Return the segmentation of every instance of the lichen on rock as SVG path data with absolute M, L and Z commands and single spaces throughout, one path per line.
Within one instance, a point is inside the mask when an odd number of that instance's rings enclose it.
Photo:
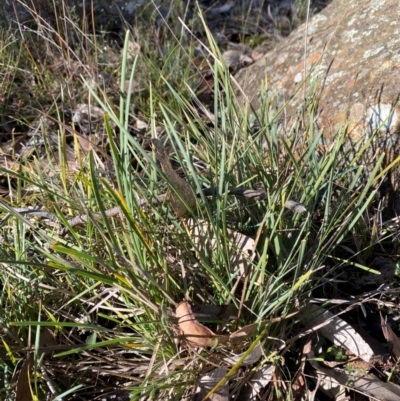
M 260 108 L 260 94 L 262 86 L 266 81 L 273 100 L 279 98 L 281 103 L 288 101 L 285 118 L 293 118 L 303 102 L 305 90 L 297 87 L 305 81 L 305 88 L 314 78 L 317 83 L 317 92 L 319 103 L 316 124 L 323 131 L 324 145 L 331 145 L 339 127 L 348 126 L 348 138 L 353 143 L 365 143 L 374 131 L 379 133 L 373 143 L 376 149 L 397 151 L 400 140 L 400 108 L 398 103 L 400 91 L 400 30 L 399 26 L 400 10 L 396 0 L 362 0 L 355 2 L 349 2 L 345 0 L 333 0 L 322 12 L 314 16 L 307 25 L 303 24 L 273 50 L 253 65 L 238 72 L 236 79 L 255 109 Z

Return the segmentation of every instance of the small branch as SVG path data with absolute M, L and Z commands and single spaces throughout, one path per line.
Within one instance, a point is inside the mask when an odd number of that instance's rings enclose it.
M 239 196 L 259 201 L 266 200 L 267 196 L 266 192 L 261 190 L 255 190 L 244 188 L 232 188 L 234 187 L 228 189 L 228 194 L 234 196 Z M 62 228 L 58 233 L 61 236 L 65 236 L 69 230 L 69 228 L 85 224 L 88 218 L 87 213 L 73 218 L 68 221 L 69 227 Z M 295 213 L 302 213 L 306 211 L 306 208 L 301 204 L 291 200 L 289 200 L 285 203 L 285 207 Z M 205 197 L 217 196 L 218 192 L 218 188 L 206 188 L 202 190 Z M 108 218 L 113 217 L 121 213 L 120 207 L 113 207 L 113 208 L 106 210 L 105 213 Z M 153 200 L 152 204 L 157 204 L 162 203 L 165 199 L 166 195 L 160 195 Z M 139 197 L 138 202 L 139 206 L 144 207 L 149 203 Z M 101 214 L 97 213 L 93 215 L 97 218 L 102 218 Z
M 255 190 L 244 188 L 232 188 L 234 187 L 228 189 L 228 195 L 242 197 L 258 201 L 263 201 L 267 199 L 267 195 L 265 191 L 259 190 Z M 37 216 L 42 219 L 48 219 L 55 222 L 59 222 L 60 220 L 57 216 L 52 213 L 45 210 L 22 208 L 15 208 L 7 207 L 6 210 L 11 210 L 16 214 Z M 58 235 L 62 237 L 66 235 L 70 229 L 80 225 L 86 224 L 89 218 L 88 214 L 82 214 L 68 220 L 68 226 L 60 228 L 58 231 Z M 291 200 L 289 200 L 285 203 L 285 207 L 295 213 L 302 213 L 306 212 L 306 208 L 301 204 Z M 114 207 L 104 211 L 107 218 L 111 218 L 121 214 L 121 209 L 118 207 Z M 203 188 L 203 196 L 207 197 L 218 196 L 218 188 Z M 156 205 L 165 201 L 167 195 L 163 194 L 153 199 L 152 204 Z M 138 198 L 137 201 L 139 206 L 144 208 L 148 205 L 148 201 Z M 0 227 L 5 224 L 5 223 L 12 214 L 13 213 L 7 213 L 0 221 Z M 98 219 L 102 219 L 102 214 L 98 213 L 93 214 L 94 218 Z
M 59 220 L 53 213 L 43 210 L 38 209 L 20 208 L 12 208 L 13 209 L 11 210 L 17 214 L 25 215 L 29 215 L 39 217 L 42 219 L 48 219 L 55 222 L 58 222 Z M 7 221 L 9 217 L 11 217 L 12 213 L 7 213 L 0 221 L 0 227 Z
M 268 197 L 267 196 L 266 192 L 261 190 L 255 190 L 244 188 L 236 188 L 232 187 L 228 188 L 228 195 L 245 197 L 246 198 L 257 200 L 264 200 Z M 203 191 L 204 196 L 208 197 L 209 196 L 217 196 L 218 192 L 218 188 L 204 188 Z

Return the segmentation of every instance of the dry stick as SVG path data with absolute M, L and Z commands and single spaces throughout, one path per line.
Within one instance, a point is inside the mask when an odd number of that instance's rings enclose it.
M 228 194 L 234 196 L 238 196 L 259 201 L 267 200 L 267 195 L 265 191 L 242 188 L 228 188 Z M 21 208 L 13 208 L 13 211 L 23 215 L 29 215 L 38 217 L 42 219 L 48 219 L 55 222 L 59 222 L 60 219 L 52 213 L 45 210 Z M 83 214 L 67 220 L 69 227 L 64 227 L 59 230 L 58 233 L 61 237 L 66 235 L 70 228 L 85 224 L 88 220 L 88 214 Z M 291 200 L 289 200 L 285 203 L 285 207 L 295 213 L 302 213 L 306 211 L 305 207 L 301 204 Z M 111 218 L 121 214 L 121 209 L 118 207 L 115 207 L 105 210 L 105 215 L 109 218 Z M 205 197 L 218 196 L 218 188 L 206 188 L 202 190 Z M 152 200 L 152 204 L 162 204 L 167 196 L 164 194 L 157 197 Z M 7 213 L 0 221 L 0 227 L 11 217 L 11 213 Z M 137 200 L 139 206 L 143 207 L 147 206 L 149 202 L 139 198 Z M 100 220 L 103 216 L 99 213 L 94 213 L 93 217 Z
M 59 220 L 53 213 L 43 210 L 38 209 L 20 208 L 13 208 L 12 210 L 16 213 L 23 215 L 30 215 L 39 217 L 43 219 L 48 219 L 55 222 L 58 222 Z M 0 221 L 0 227 L 5 223 L 12 214 L 11 213 L 7 213 Z
M 228 195 L 239 196 L 261 201 L 267 199 L 267 195 L 265 191 L 259 190 L 254 190 L 243 188 L 228 188 Z M 295 213 L 302 213 L 306 211 L 306 208 L 301 204 L 291 200 L 289 200 L 285 203 L 285 207 Z M 87 213 L 68 220 L 69 227 L 72 228 L 76 226 L 85 224 L 88 219 Z M 105 211 L 106 217 L 115 217 L 121 213 L 121 209 L 118 207 L 114 207 Z M 205 197 L 216 196 L 218 193 L 217 188 L 206 188 L 202 190 Z M 153 200 L 153 204 L 162 204 L 166 197 L 166 194 L 157 197 Z M 66 226 L 57 233 L 61 236 L 65 236 L 69 229 Z M 144 207 L 149 203 L 146 200 L 138 199 L 139 206 Z M 101 214 L 97 213 L 93 217 L 102 218 Z
M 68 220 L 69 227 L 64 227 L 59 230 L 57 234 L 63 237 L 68 233 L 69 229 L 86 223 L 88 219 L 88 214 L 83 214 L 72 218 Z M 113 207 L 104 211 L 106 217 L 111 218 L 121 214 L 121 209 L 117 206 Z M 165 195 L 160 195 L 153 200 L 154 204 L 162 203 L 165 198 Z M 139 207 L 145 207 L 148 203 L 147 201 L 139 198 L 137 200 Z M 100 220 L 103 216 L 99 213 L 93 213 L 93 217 Z

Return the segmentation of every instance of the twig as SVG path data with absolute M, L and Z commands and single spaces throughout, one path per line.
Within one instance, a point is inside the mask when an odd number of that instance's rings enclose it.
M 261 190 L 255 190 L 244 188 L 232 188 L 228 188 L 228 195 L 242 197 L 258 201 L 263 201 L 267 199 L 267 195 L 265 191 Z M 22 208 L 12 208 L 12 211 L 18 214 L 27 214 L 38 217 L 42 219 L 48 219 L 59 223 L 60 219 L 52 213 L 45 210 Z M 66 235 L 70 229 L 80 225 L 84 225 L 88 221 L 89 215 L 87 213 L 68 219 L 68 227 L 63 227 L 58 230 L 58 235 L 62 237 Z M 285 207 L 295 213 L 302 213 L 306 211 L 306 208 L 301 204 L 291 200 L 289 200 L 285 203 Z M 121 214 L 121 210 L 118 206 L 105 210 L 105 215 L 107 218 L 111 218 Z M 202 191 L 204 196 L 207 197 L 218 196 L 218 188 L 204 188 Z M 166 195 L 164 194 L 157 197 L 152 200 L 152 204 L 159 204 L 165 201 Z M 12 214 L 13 213 L 7 213 L 0 221 L 0 227 L 5 224 L 5 223 Z M 139 207 L 146 207 L 149 202 L 139 198 L 137 200 Z M 103 214 L 97 213 L 91 215 L 97 219 L 101 219 Z
M 251 199 L 258 200 L 264 200 L 268 197 L 267 196 L 266 192 L 261 190 L 255 190 L 244 188 L 236 188 L 230 187 L 232 188 L 228 188 L 228 194 L 231 195 L 236 196 L 240 196 Z M 204 196 L 208 197 L 209 196 L 217 196 L 218 194 L 218 189 L 216 188 L 204 188 L 203 191 Z
M 24 215 L 30 214 L 29 215 L 40 217 L 42 219 L 48 219 L 52 221 L 58 222 L 59 220 L 55 215 L 50 212 L 43 210 L 38 209 L 20 208 L 12 208 L 13 212 Z M 13 213 L 7 213 L 0 221 L 0 227 L 4 225 L 4 224 L 12 214 Z
M 228 194 L 234 196 L 239 196 L 259 201 L 267 200 L 267 195 L 265 191 L 259 190 L 255 190 L 244 188 L 228 188 Z M 62 228 L 58 233 L 61 236 L 65 236 L 69 230 L 69 229 L 86 223 L 88 218 L 87 213 L 68 220 L 69 227 Z M 291 200 L 289 200 L 285 203 L 285 207 L 295 213 L 302 213 L 306 211 L 306 208 L 301 204 Z M 105 211 L 106 217 L 114 217 L 121 213 L 120 207 L 114 207 Z M 217 196 L 218 192 L 218 188 L 206 188 L 202 190 L 205 197 Z M 162 203 L 165 199 L 165 194 L 157 197 L 153 200 L 153 204 L 157 204 Z M 139 206 L 144 207 L 149 203 L 143 199 L 138 199 Z M 102 218 L 101 214 L 97 213 L 93 216 L 97 218 Z

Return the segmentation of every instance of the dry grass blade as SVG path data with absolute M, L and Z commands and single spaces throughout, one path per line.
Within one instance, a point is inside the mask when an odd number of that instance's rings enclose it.
M 269 319 L 247 325 L 243 327 L 232 333 L 229 337 L 229 341 L 233 343 L 238 342 L 244 339 L 249 337 L 249 336 L 263 328 L 267 325 L 273 323 L 277 323 L 290 318 L 291 318 L 299 313 L 297 311 L 286 316 Z
M 152 141 L 157 158 L 165 175 L 167 176 L 175 188 L 180 194 L 185 201 L 186 205 L 181 199 L 173 190 L 169 193 L 167 198 L 170 203 L 176 217 L 178 218 L 184 216 L 188 210 L 187 206 L 193 208 L 196 204 L 196 198 L 191 187 L 187 181 L 186 181 L 177 174 L 172 167 L 167 153 L 159 139 L 153 139 Z
M 366 374 L 372 363 L 346 359 L 344 373 L 327 364 L 313 373 L 318 383 L 310 387 L 312 363 L 343 356 L 343 347 L 370 357 L 356 331 L 337 317 L 358 306 L 368 312 L 384 304 L 388 314 L 395 314 L 397 243 L 386 240 L 398 227 L 379 228 L 379 222 L 392 215 L 392 203 L 384 190 L 375 201 L 377 189 L 391 157 L 374 146 L 374 157 L 364 166 L 362 151 L 354 156 L 344 148 L 351 130 L 338 131 L 333 144 L 325 144 L 325 133 L 317 127 L 319 86 L 312 84 L 299 107 L 298 121 L 287 122 L 285 105 L 271 97 L 267 81 L 256 96 L 263 106 L 256 112 L 251 104 L 241 107 L 234 90 L 236 69 L 250 61 L 250 49 L 225 42 L 220 47 L 213 39 L 214 28 L 183 43 L 180 29 L 167 25 L 184 10 L 173 10 L 155 32 L 135 24 L 153 20 L 153 10 L 147 9 L 131 21 L 134 35 L 127 31 L 122 50 L 104 42 L 101 35 L 87 35 L 76 25 L 77 45 L 68 50 L 68 40 L 55 31 L 47 33 L 44 16 L 37 14 L 44 46 L 33 49 L 6 32 L 3 42 L 1 107 L 4 118 L 0 125 L 4 134 L 0 164 L 0 190 L 7 188 L 8 201 L 0 202 L 1 273 L 0 278 L 0 399 L 26 401 L 43 399 L 138 400 L 228 400 L 244 401 L 324 398 L 322 380 L 338 387 L 325 398 L 338 399 L 345 391 L 369 393 L 380 399 L 399 399 L 399 392 L 384 381 L 399 381 L 399 365 L 391 359 L 374 360 L 380 381 Z M 336 316 L 321 315 L 304 329 L 300 309 L 311 298 L 325 306 L 335 305 Z M 393 334 L 384 321 L 382 327 L 388 340 L 394 343 L 393 354 L 400 355 L 396 328 Z M 371 266 L 381 275 L 361 273 L 353 280 L 353 267 Z M 307 334 L 319 330 L 310 340 L 310 350 L 299 350 Z M 330 347 L 324 336 L 342 347 Z M 388 354 L 374 348 L 375 357 Z M 196 307 L 179 300 L 191 298 Z M 358 298 L 350 296 L 356 283 Z M 32 333 L 36 333 L 35 349 L 31 345 Z M 196 51 L 206 61 L 197 63 Z M 51 43 L 55 36 L 61 38 L 58 44 Z M 377 222 L 372 234 L 370 221 Z M 68 23 L 63 30 L 69 36 Z M 178 348 L 175 339 L 183 340 Z M 25 3 L 31 0 L 4 3 Z

